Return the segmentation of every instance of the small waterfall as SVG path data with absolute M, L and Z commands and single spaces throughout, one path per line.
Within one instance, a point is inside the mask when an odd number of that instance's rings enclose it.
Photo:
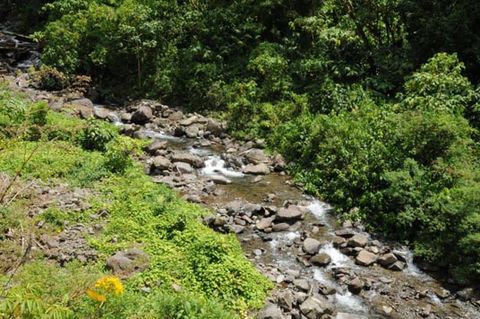
M 240 172 L 227 168 L 225 161 L 218 156 L 209 156 L 205 162 L 205 166 L 202 170 L 202 174 L 207 176 L 222 175 L 226 177 L 235 178 L 239 178 L 244 177 L 244 174 Z

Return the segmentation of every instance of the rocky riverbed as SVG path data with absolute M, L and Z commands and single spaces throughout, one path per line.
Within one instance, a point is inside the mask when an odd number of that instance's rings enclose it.
M 276 284 L 264 309 L 254 315 L 261 319 L 304 318 L 335 318 L 339 319 L 388 318 L 480 318 L 480 296 L 472 289 L 448 290 L 439 282 L 416 267 L 408 249 L 394 243 L 386 243 L 365 232 L 362 226 L 349 222 L 339 223 L 331 213 L 332 209 L 328 204 L 305 194 L 302 188 L 294 184 L 285 171 L 286 165 L 281 156 L 266 154 L 263 140 L 243 142 L 232 139 L 225 131 L 225 124 L 198 114 L 188 114 L 155 101 L 143 100 L 120 107 L 97 105 L 80 94 L 42 91 L 30 87 L 28 74 L 6 77 L 12 88 L 23 91 L 34 100 L 45 100 L 56 111 L 68 111 L 83 118 L 94 117 L 112 122 L 125 134 L 137 138 L 151 140 L 140 159 L 152 179 L 178 190 L 186 200 L 200 204 L 211 209 L 213 214 L 203 221 L 218 232 L 236 234 L 241 242 L 246 255 L 256 267 Z M 94 258 L 94 254 L 79 240 L 78 245 L 85 254 L 79 254 L 80 258 Z M 47 246 L 54 251 L 62 251 L 62 243 L 70 240 L 53 240 Z M 76 226 L 60 235 L 68 239 L 71 234 L 83 230 Z

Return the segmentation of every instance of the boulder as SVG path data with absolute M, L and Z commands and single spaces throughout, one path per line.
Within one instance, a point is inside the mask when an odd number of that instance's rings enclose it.
M 269 304 L 258 314 L 257 318 L 260 319 L 285 319 L 285 317 L 282 312 L 280 308 L 277 305 L 273 304 Z
M 142 125 L 148 123 L 151 119 L 153 116 L 152 108 L 146 105 L 142 105 L 132 114 L 131 121 L 133 123 Z
M 288 290 L 284 290 L 277 293 L 277 302 L 280 307 L 287 311 L 291 311 L 295 302 L 295 299 L 293 294 L 292 291 Z
M 383 266 L 386 267 L 387 267 L 393 264 L 398 261 L 397 257 L 392 253 L 388 253 L 383 255 L 378 259 L 378 263 Z
M 355 277 L 355 278 L 349 281 L 348 284 L 348 289 L 351 293 L 358 294 L 361 292 L 364 286 L 364 283 L 357 277 Z
M 268 157 L 265 154 L 263 150 L 259 149 L 251 149 L 244 153 L 247 160 L 251 163 L 256 164 L 264 163 L 268 163 L 269 161 Z
M 301 312 L 306 318 L 311 319 L 315 319 L 320 318 L 324 315 L 329 315 L 333 314 L 333 305 L 328 302 L 328 301 L 313 297 L 308 297 L 305 301 L 301 303 L 299 308 Z
M 369 266 L 376 262 L 377 260 L 377 255 L 374 254 L 366 250 L 361 250 L 363 251 L 360 251 L 355 260 L 356 264 L 363 266 Z
M 194 138 L 198 136 L 199 136 L 200 132 L 200 128 L 196 125 L 191 125 L 193 126 L 188 126 L 185 130 L 185 135 L 190 138 Z
M 114 255 L 107 259 L 106 266 L 113 271 L 113 273 L 121 277 L 127 277 L 135 273 L 142 271 L 148 267 L 149 258 L 147 253 L 140 249 L 136 248 L 132 248 L 124 251 L 119 251 Z
M 303 217 L 303 213 L 301 209 L 297 206 L 293 205 L 291 205 L 286 208 L 280 208 L 276 214 L 276 220 L 281 221 L 292 222 L 300 219 Z
M 256 228 L 260 230 L 264 230 L 272 227 L 272 222 L 273 224 L 274 217 L 266 217 L 268 218 L 263 218 L 256 222 Z
M 389 270 L 396 271 L 401 271 L 405 268 L 406 264 L 405 263 L 401 261 L 398 261 L 394 263 L 388 267 Z
M 261 175 L 265 175 L 270 173 L 270 169 L 269 168 L 266 164 L 262 163 L 254 165 L 255 164 L 250 164 L 244 167 L 242 171 L 246 174 Z
M 147 147 L 147 151 L 151 154 L 155 154 L 158 150 L 163 150 L 167 148 L 168 144 L 166 141 L 155 140 Z
M 326 266 L 332 262 L 331 257 L 326 253 L 320 253 L 314 256 L 310 259 L 310 263 L 311 263 L 316 266 L 322 266 L 322 267 Z
M 360 234 L 356 234 L 348 240 L 347 245 L 350 247 L 364 247 L 366 246 L 368 242 L 368 238 L 366 235 Z
M 155 170 L 166 170 L 170 168 L 172 164 L 170 160 L 162 156 L 155 156 L 152 162 L 152 169 Z
M 223 176 L 219 175 L 214 175 L 209 177 L 209 180 L 215 183 L 216 184 L 222 185 L 226 185 L 231 183 L 231 180 Z
M 288 230 L 290 226 L 290 224 L 286 223 L 275 223 L 272 228 L 273 232 L 279 232 Z
M 69 104 L 77 106 L 82 106 L 91 109 L 93 109 L 94 105 L 92 101 L 90 99 L 86 98 L 82 98 L 80 99 L 76 99 L 69 102 L 67 103 Z
M 171 155 L 171 160 L 174 162 L 182 162 L 187 163 L 191 165 L 196 168 L 200 168 L 204 167 L 204 162 L 201 157 L 198 156 L 193 154 L 181 152 L 179 152 Z
M 346 238 L 349 238 L 355 235 L 355 233 L 353 229 L 342 229 L 335 231 L 335 235 Z
M 185 162 L 175 162 L 174 165 L 173 164 L 175 170 L 183 174 L 190 174 L 194 172 L 194 171 L 193 167 L 189 164 Z
M 206 126 L 206 130 L 210 132 L 213 136 L 219 136 L 224 131 L 222 125 L 218 122 L 212 119 L 208 119 L 207 122 Z
M 307 292 L 310 290 L 310 285 L 308 281 L 309 280 L 303 279 L 295 279 L 293 282 L 294 286 L 298 289 L 302 291 Z
M 178 121 L 182 120 L 183 116 L 183 112 L 179 111 L 173 111 L 169 116 L 168 114 L 168 119 L 172 121 Z
M 110 117 L 112 113 L 108 109 L 101 107 L 95 107 L 93 110 L 93 112 L 96 118 L 104 120 Z
M 303 244 L 302 248 L 305 253 L 312 255 L 316 254 L 319 251 L 321 244 L 318 240 L 311 238 L 307 238 L 303 243 Z
M 183 126 L 189 126 L 195 123 L 198 118 L 198 117 L 194 115 L 186 119 L 180 121 L 179 124 Z

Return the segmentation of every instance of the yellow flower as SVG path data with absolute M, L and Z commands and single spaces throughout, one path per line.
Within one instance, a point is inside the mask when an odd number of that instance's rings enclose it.
M 123 284 L 122 283 L 118 277 L 114 276 L 106 276 L 104 277 L 99 279 L 95 284 L 95 288 L 101 289 L 102 290 L 108 293 L 113 293 L 111 294 L 118 295 L 123 294 L 124 290 Z
M 90 298 L 99 302 L 105 302 L 106 300 L 106 296 L 103 295 L 98 293 L 93 290 L 89 288 L 86 291 L 86 293 Z
M 90 298 L 99 302 L 105 302 L 107 299 L 107 295 L 119 295 L 123 294 L 124 290 L 123 284 L 119 278 L 115 276 L 106 276 L 97 280 L 94 288 L 87 288 L 86 293 Z

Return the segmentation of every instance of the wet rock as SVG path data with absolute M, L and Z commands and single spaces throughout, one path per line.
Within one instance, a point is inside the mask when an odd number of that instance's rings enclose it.
M 389 270 L 396 271 L 401 271 L 405 268 L 406 264 L 405 263 L 401 261 L 398 261 L 394 263 L 388 267 Z
M 131 121 L 133 123 L 142 125 L 147 123 L 152 119 L 153 115 L 151 107 L 150 107 L 146 105 L 142 105 L 132 114 Z
M 287 311 L 291 311 L 295 302 L 295 299 L 293 293 L 289 290 L 284 290 L 277 293 L 277 302 L 280 307 Z
M 301 312 L 306 318 L 311 319 L 316 319 L 321 317 L 326 314 L 333 314 L 333 305 L 328 302 L 328 301 L 321 299 L 313 297 L 309 297 L 299 307 Z
M 148 267 L 148 255 L 142 250 L 137 248 L 133 248 L 123 251 L 119 251 L 114 255 L 107 259 L 106 266 L 113 271 L 113 273 L 119 276 L 126 277 L 138 272 L 142 271 Z
M 162 156 L 155 156 L 152 161 L 151 172 L 155 172 L 155 170 L 159 170 L 161 171 L 166 170 L 170 168 L 172 164 L 170 160 Z
M 284 171 L 286 167 L 286 162 L 284 158 L 279 154 L 278 154 L 274 156 L 272 164 L 273 164 L 274 170 L 275 171 L 277 172 Z
M 268 163 L 269 161 L 268 157 L 265 154 L 263 150 L 259 149 L 251 149 L 246 152 L 245 153 L 245 157 L 248 161 L 250 163 L 257 164 L 264 163 Z
M 366 235 L 360 234 L 356 234 L 348 240 L 347 245 L 350 247 L 364 247 L 366 246 L 368 242 L 368 238 Z
M 312 257 L 310 260 L 311 263 L 316 266 L 320 266 L 322 267 L 326 266 L 332 262 L 331 258 L 328 254 L 324 253 L 320 253 Z
M 255 164 L 250 164 L 244 167 L 242 171 L 242 172 L 246 174 L 259 175 L 266 175 L 270 173 L 270 169 L 269 168 L 266 164 L 262 163 L 254 165 Z
M 472 288 L 465 288 L 457 292 L 457 296 L 463 301 L 467 301 L 474 300 L 475 296 L 475 290 Z
M 171 159 L 174 162 L 182 162 L 187 163 L 191 165 L 196 168 L 200 168 L 204 167 L 204 162 L 201 157 L 200 157 L 196 155 L 182 152 L 180 152 L 172 154 Z
M 308 238 L 303 242 L 303 246 L 302 247 L 304 252 L 308 254 L 313 255 L 317 253 L 319 251 L 321 244 L 318 240 L 312 238 Z
M 357 277 L 355 277 L 355 278 L 349 281 L 348 284 L 348 289 L 351 293 L 358 294 L 361 292 L 364 286 L 364 282 Z
M 258 314 L 257 318 L 260 319 L 285 319 L 285 317 L 282 312 L 280 308 L 277 305 L 273 304 L 269 304 Z
M 366 250 L 362 250 L 356 257 L 355 259 L 355 263 L 362 266 L 369 266 L 376 262 L 378 256 Z
M 273 221 L 275 217 L 269 217 L 267 218 L 263 218 L 256 223 L 256 228 L 260 230 L 264 230 L 268 228 L 271 228 L 272 226 Z
M 302 218 L 303 217 L 303 213 L 301 209 L 297 206 L 293 205 L 288 206 L 290 207 L 279 209 L 277 213 L 276 214 L 276 220 L 290 222 L 295 221 Z
M 177 162 L 173 164 L 174 169 L 179 172 L 183 174 L 187 173 L 188 174 L 193 173 L 194 171 L 193 167 L 189 164 L 184 162 Z
M 397 250 L 393 250 L 392 254 L 393 253 L 396 256 L 398 260 L 405 262 L 407 262 L 407 254 L 405 252 Z
M 388 253 L 388 254 L 383 255 L 378 259 L 378 263 L 383 266 L 386 267 L 388 267 L 398 261 L 397 257 L 392 253 Z
M 307 292 L 310 290 L 310 286 L 309 282 L 305 279 L 295 279 L 293 282 L 294 286 L 301 291 Z

